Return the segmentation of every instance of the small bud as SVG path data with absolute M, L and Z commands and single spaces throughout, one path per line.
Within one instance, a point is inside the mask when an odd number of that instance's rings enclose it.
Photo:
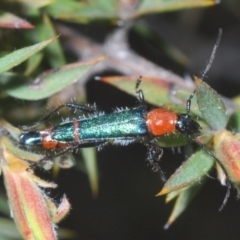
M 219 131 L 215 136 L 213 142 L 214 140 L 214 148 L 216 157 L 220 160 L 227 172 L 230 179 L 235 185 L 238 189 L 238 185 L 240 185 L 240 135 L 236 134 L 237 135 L 233 135 L 231 132 L 224 130 L 223 131 Z

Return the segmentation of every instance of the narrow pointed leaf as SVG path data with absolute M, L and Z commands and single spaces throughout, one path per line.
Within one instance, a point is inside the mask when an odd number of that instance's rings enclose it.
M 61 40 L 57 39 L 52 44 L 47 46 L 46 49 L 46 54 L 51 65 L 51 68 L 56 68 L 65 65 L 66 63 L 64 56 L 63 50 L 61 46 L 60 41 Z M 40 27 L 40 32 L 43 39 L 50 38 L 56 35 L 57 35 L 57 33 L 51 20 L 47 14 L 43 14 L 43 20 Z
M 50 39 L 34 45 L 17 50 L 1 58 L 0 59 L 0 73 L 2 73 L 9 70 L 14 67 L 18 65 L 27 59 L 34 54 L 38 52 L 44 48 L 49 44 L 54 41 L 57 37 L 53 37 L 55 38 Z
M 158 78 L 147 77 L 143 77 L 141 82 L 140 89 L 143 91 L 145 100 L 150 103 L 158 106 L 161 104 L 168 103 L 170 102 L 169 95 L 170 90 L 171 86 L 171 83 L 170 83 Z M 104 82 L 112 85 L 132 95 L 137 96 L 135 92 L 135 90 L 136 82 L 139 77 L 140 76 L 115 76 L 111 77 L 100 77 L 99 79 Z
M 51 4 L 57 1 L 58 0 L 42 0 L 38 1 L 28 0 L 15 0 L 16 2 L 20 2 L 18 3 L 23 5 L 23 7 L 31 9 L 37 9 Z
M 7 193 L 13 216 L 18 229 L 24 239 L 33 239 L 38 240 L 45 239 L 54 240 L 56 239 L 56 235 L 52 221 L 45 200 L 46 195 L 43 192 L 38 186 L 35 180 L 38 180 L 39 178 L 26 171 L 29 165 L 17 156 L 10 151 L 13 147 L 12 143 L 5 137 L 0 138 L 0 149 L 2 158 L 1 160 L 5 186 L 7 190 Z
M 199 78 L 195 77 L 197 99 L 198 105 L 203 117 L 212 128 L 216 130 L 220 130 L 225 128 L 228 121 L 228 117 L 227 112 L 225 106 L 220 98 L 217 93 L 217 92 L 210 88 L 211 87 L 201 80 Z
M 202 185 L 203 184 L 196 183 L 191 186 L 185 189 L 182 190 L 184 191 L 181 191 L 176 201 L 172 212 L 167 222 L 164 227 L 164 229 L 168 229 L 171 224 L 181 215 L 188 206 L 191 201 L 196 194 L 200 189 Z
M 171 192 L 167 194 L 165 201 L 167 203 L 168 203 L 179 196 L 183 190 L 184 192 L 186 188 L 187 190 L 188 187 L 180 189 L 179 189 Z
M 31 29 L 35 27 L 30 23 L 23 19 L 11 13 L 5 12 L 0 11 L 0 27 L 5 28 L 25 29 Z
M 166 194 L 172 191 L 174 191 L 191 185 L 196 182 L 200 182 L 203 177 L 207 174 L 214 164 L 214 159 L 202 150 L 200 151 L 190 157 L 186 162 L 184 162 L 182 166 L 177 169 L 177 170 L 170 178 L 165 184 L 163 188 L 157 195 L 158 196 Z
M 82 153 L 88 176 L 92 192 L 93 196 L 97 196 L 98 194 L 99 189 L 98 188 L 98 172 L 96 154 L 96 149 L 94 148 L 83 148 L 82 150 L 81 148 L 81 153 Z
M 118 14 L 117 10 L 117 5 L 115 0 L 104 0 L 94 1 L 82 2 L 70 0 L 62 0 L 61 4 L 60 6 L 57 2 L 54 4 L 52 4 L 47 7 L 47 12 L 51 15 L 62 20 L 70 20 L 76 22 L 80 22 L 85 23 L 93 20 L 100 19 L 116 19 Z
M 115 20 L 123 18 L 131 18 L 138 17 L 141 15 L 158 12 L 175 11 L 180 9 L 198 7 L 203 7 L 212 6 L 220 2 L 216 0 L 156 0 L 143 0 L 138 4 L 134 1 L 127 1 L 103 0 L 82 2 L 78 2 L 71 0 L 62 0 L 62 4 L 60 6 L 57 3 L 49 5 L 47 8 L 48 13 L 56 18 L 78 22 L 86 23 L 87 22 L 99 19 L 111 19 Z
M 6 129 L 15 140 L 18 140 L 18 137 L 21 132 L 20 130 L 9 123 L 4 119 L 2 118 L 0 118 L 0 125 L 1 127 Z
M 156 0 L 144 0 L 140 5 L 138 11 L 137 10 L 137 15 L 150 14 L 148 13 L 159 12 L 174 11 L 186 8 L 202 7 L 206 7 L 215 5 L 220 2 L 218 1 L 220 0 L 160 0 L 162 1 Z
M 46 98 L 62 90 L 68 86 L 76 82 L 81 76 L 87 72 L 100 61 L 104 58 L 98 58 L 90 61 L 82 62 L 75 63 L 67 65 L 57 70 L 52 70 L 47 72 L 38 78 L 38 84 L 23 84 L 20 86 L 13 87 L 5 91 L 9 94 L 9 95 L 20 99 L 31 100 L 38 100 Z
M 33 72 L 33 71 L 37 69 L 37 68 L 40 64 L 42 60 L 44 55 L 43 54 L 42 52 L 39 52 L 30 57 L 27 61 L 27 65 L 26 69 L 24 73 L 24 76 L 30 76 Z

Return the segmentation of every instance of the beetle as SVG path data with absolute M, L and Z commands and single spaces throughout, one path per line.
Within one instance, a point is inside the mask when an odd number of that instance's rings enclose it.
M 158 163 L 163 155 L 163 150 L 159 146 L 155 144 L 155 139 L 164 135 L 177 132 L 181 134 L 185 134 L 188 138 L 215 159 L 221 167 L 227 178 L 227 192 L 220 210 L 224 207 L 230 195 L 231 184 L 227 172 L 219 159 L 203 144 L 196 140 L 194 136 L 200 133 L 201 127 L 197 121 L 190 116 L 191 102 L 195 94 L 196 90 L 190 95 L 186 103 L 186 112 L 180 114 L 170 110 L 162 108 L 156 108 L 148 111 L 143 92 L 139 87 L 141 80 L 141 76 L 137 81 L 135 91 L 137 95 L 138 103 L 136 107 L 124 109 L 118 109 L 108 114 L 98 111 L 95 105 L 91 107 L 73 103 L 66 103 L 49 112 L 47 115 L 31 126 L 22 128 L 26 131 L 19 135 L 19 143 L 26 146 L 40 146 L 45 149 L 53 149 L 60 148 L 60 151 L 51 156 L 46 156 L 38 161 L 30 165 L 30 168 L 34 168 L 39 164 L 51 158 L 57 157 L 65 153 L 78 148 L 95 147 L 100 148 L 108 143 L 122 145 L 124 146 L 135 142 L 139 142 L 145 145 L 148 150 L 147 160 L 154 170 L 160 172 L 163 181 L 165 181 L 164 175 Z M 81 117 L 72 121 L 67 121 L 55 126 L 40 130 L 31 130 L 49 118 L 64 107 L 74 110 L 78 110 L 88 114 L 88 117 Z M 202 80 L 211 66 L 218 46 L 221 38 L 221 31 L 220 29 L 217 41 L 214 47 L 209 61 L 202 75 Z

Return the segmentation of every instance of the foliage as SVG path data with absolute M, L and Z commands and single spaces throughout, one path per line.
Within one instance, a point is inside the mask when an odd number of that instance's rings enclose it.
M 0 73 L 1 99 L 0 112 L 3 117 L 0 122 L 0 146 L 1 166 L 8 197 L 14 220 L 22 238 L 27 239 L 43 239 L 43 235 L 49 239 L 58 239 L 54 227 L 71 209 L 65 195 L 58 206 L 38 187 L 51 188 L 57 187 L 54 183 L 48 183 L 36 176 L 33 172 L 27 171 L 29 162 L 36 161 L 42 157 L 44 153 L 34 154 L 28 150 L 20 149 L 16 145 L 21 130 L 14 127 L 3 119 L 6 118 L 17 126 L 24 124 L 31 123 L 40 118 L 41 111 L 46 104 L 51 108 L 58 106 L 60 102 L 70 101 L 74 97 L 77 102 L 86 102 L 86 94 L 85 87 L 87 80 L 103 71 L 115 70 L 127 76 L 108 76 L 96 77 L 101 81 L 112 85 L 128 93 L 133 95 L 133 88 L 138 77 L 143 75 L 141 88 L 148 103 L 155 106 L 162 106 L 177 112 L 185 112 L 186 101 L 196 85 L 196 95 L 197 101 L 193 99 L 191 113 L 198 120 L 202 127 L 202 135 L 196 139 L 207 146 L 219 159 L 225 168 L 231 181 L 239 192 L 239 136 L 231 131 L 239 132 L 239 112 L 235 105 L 233 114 L 229 119 L 225 105 L 216 92 L 201 80 L 195 77 L 195 85 L 191 82 L 187 84 L 185 80 L 177 75 L 144 59 L 132 51 L 128 43 L 129 29 L 133 29 L 145 39 L 159 39 L 145 21 L 139 18 L 146 15 L 189 8 L 214 6 L 218 2 L 213 0 L 164 0 L 124 1 L 108 0 L 92 1 L 62 0 L 28 1 L 17 0 L 9 1 L 0 2 L 0 20 L 1 34 L 6 34 L 1 43 L 0 56 Z M 214 159 L 199 148 L 195 153 L 191 154 L 188 158 L 168 180 L 158 195 L 167 194 L 167 202 L 177 197 L 174 209 L 165 227 L 169 227 L 185 209 L 205 181 L 208 173 L 214 166 Z M 80 26 L 94 24 L 99 21 L 114 29 L 102 44 L 98 44 L 72 29 Z M 98 176 L 95 149 L 84 149 L 82 156 L 86 166 L 80 166 L 81 170 L 87 171 L 93 195 L 98 195 Z M 173 147 L 187 145 L 189 140 L 184 136 L 174 134 L 161 138 L 158 143 L 162 147 Z M 189 60 L 175 47 L 164 42 L 165 50 L 171 59 L 185 66 Z M 59 158 L 54 161 L 53 172 L 56 176 L 59 171 L 59 166 L 67 168 L 73 165 L 74 160 L 70 154 L 64 163 Z M 25 107 L 14 104 L 13 99 L 28 100 Z M 76 235 L 66 230 L 60 236 L 64 236 L 68 239 Z M 0 230 L 0 235 L 11 240 L 10 234 Z M 218 167 L 221 183 L 226 180 Z M 66 49 L 72 49 L 76 56 L 70 56 Z M 65 117 L 67 112 L 60 112 Z M 2 226 L 7 223 L 2 220 Z M 78 60 L 73 62 L 74 57 Z

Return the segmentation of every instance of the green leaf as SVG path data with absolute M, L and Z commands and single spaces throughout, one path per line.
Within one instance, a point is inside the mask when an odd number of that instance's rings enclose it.
M 182 214 L 189 204 L 193 198 L 195 196 L 202 186 L 202 184 L 196 183 L 191 186 L 186 188 L 185 188 L 178 192 L 177 190 L 178 197 L 175 203 L 174 207 L 170 216 L 167 222 L 164 227 L 164 229 L 168 229 L 171 224 Z M 171 194 L 177 192 L 175 191 L 173 192 L 169 193 Z
M 196 87 L 196 92 L 198 105 L 200 110 L 203 117 L 206 121 L 212 128 L 216 130 L 220 130 L 225 128 L 228 120 L 228 117 L 227 112 L 225 106 L 222 101 L 218 95 L 216 91 L 215 91 L 208 85 L 197 77 L 195 77 Z
M 123 4 L 124 2 L 113 0 L 89 0 L 85 2 L 77 2 L 73 0 L 61 0 L 61 4 L 59 4 L 59 0 L 54 4 L 49 5 L 46 9 L 47 12 L 55 18 L 58 18 L 62 20 L 67 20 L 84 23 L 95 20 L 102 19 L 109 19 L 116 20 L 121 19 L 138 17 L 145 14 L 160 12 L 173 11 L 186 8 L 197 7 L 204 7 L 216 5 L 218 1 L 214 0 L 149 0 L 145 0 L 141 1 L 137 6 L 135 2 Z
M 84 62 L 79 62 L 67 65 L 57 70 L 48 71 L 44 74 L 41 75 L 38 79 L 38 84 L 27 84 L 27 83 L 6 89 L 6 91 L 9 95 L 20 99 L 31 100 L 38 100 L 46 98 L 62 90 L 75 82 L 84 74 L 88 71 L 96 64 L 104 58 L 97 58 L 92 60 Z
M 173 134 L 165 135 L 159 137 L 157 142 L 160 147 L 177 147 L 185 145 L 189 142 L 189 140 L 186 135 L 182 134 L 174 133 Z
M 138 10 L 136 14 L 137 16 L 141 15 L 146 14 L 157 12 L 175 11 L 178 10 L 188 8 L 200 7 L 204 7 L 216 5 L 216 4 L 220 2 L 217 0 L 144 0 L 140 5 Z
M 23 9 L 37 9 L 53 3 L 57 1 L 55 0 L 43 0 L 39 1 L 27 0 L 17 0 L 13 1 L 16 2 L 15 5 L 18 1 L 19 4 L 21 4 Z
M 237 132 L 240 132 L 240 109 L 237 109 L 230 117 L 227 127 L 229 130 Z
M 163 188 L 157 195 L 158 196 L 163 195 L 176 190 L 189 186 L 198 181 L 199 182 L 203 176 L 205 176 L 209 171 L 212 167 L 214 163 L 214 159 L 208 154 L 207 154 L 203 150 L 199 151 L 193 155 L 185 162 L 183 164 L 170 178 L 165 184 Z
M 82 148 L 81 150 L 88 175 L 92 192 L 93 196 L 97 196 L 98 194 L 99 189 L 98 188 L 98 172 L 96 154 L 96 149 L 94 148 Z
M 40 64 L 42 60 L 44 55 L 43 54 L 42 52 L 39 52 L 30 57 L 27 61 L 27 66 L 24 72 L 24 76 L 30 76 L 34 71 L 35 70 L 37 69 Z
M 58 36 L 45 41 L 44 41 L 34 45 L 17 50 L 8 55 L 1 58 L 0 59 L 0 73 L 2 73 L 9 70 L 14 67 L 18 65 L 27 59 L 34 54 L 38 52 L 44 48 L 56 39 Z
M 5 129 L 11 136 L 13 138 L 18 141 L 20 139 L 18 138 L 21 133 L 20 129 L 17 128 L 12 125 L 5 120 L 6 119 L 0 118 L 0 124 L 1 128 Z
M 59 39 L 58 39 L 50 45 L 46 47 L 46 53 L 48 61 L 49 61 L 52 68 L 56 68 L 62 66 L 66 64 L 63 51 Z M 58 34 L 56 32 L 51 20 L 47 14 L 43 14 L 43 20 L 41 23 L 40 28 L 38 34 L 41 34 L 42 39 L 50 38 Z
M 61 0 L 61 4 L 60 5 L 58 0 L 55 4 L 53 4 L 49 5 L 46 9 L 48 13 L 56 18 L 63 20 L 69 20 L 71 21 L 85 23 L 93 20 L 102 19 L 114 19 L 118 18 L 118 10 L 117 5 L 115 0 L 103 0 L 82 2 L 71 0 Z
M 43 158 L 44 156 L 45 155 L 41 155 L 30 152 L 19 148 L 20 147 L 16 144 L 13 144 L 7 137 L 3 137 L 1 138 L 0 139 L 2 145 L 3 145 L 13 154 L 20 157 L 21 159 L 30 161 L 35 162 Z
M 159 106 L 160 104 L 169 103 L 170 99 L 169 98 L 169 94 L 171 86 L 171 83 L 162 80 L 162 79 L 150 77 L 143 77 L 141 82 L 140 89 L 143 91 L 145 100 L 151 104 Z M 104 82 L 112 85 L 128 93 L 137 97 L 137 95 L 135 92 L 135 88 L 137 80 L 140 77 L 119 76 L 112 76 L 110 77 L 100 77 L 99 79 Z

